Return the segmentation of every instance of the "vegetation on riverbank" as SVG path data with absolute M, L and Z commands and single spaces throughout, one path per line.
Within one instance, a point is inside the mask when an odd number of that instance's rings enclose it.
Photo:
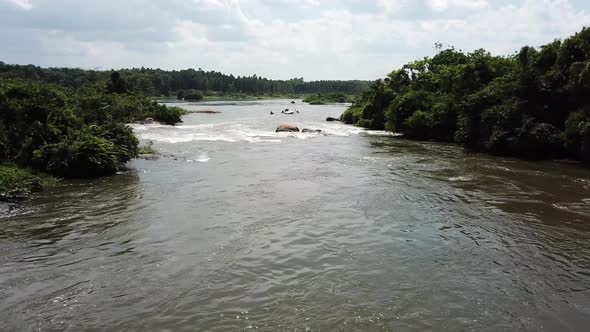
M 345 103 L 354 101 L 354 96 L 350 95 L 341 94 L 341 93 L 334 94 L 315 94 L 307 96 L 302 101 L 314 105 L 320 105 L 334 103 Z
M 386 79 L 374 82 L 369 90 L 341 115 L 341 119 L 346 122 L 373 129 L 383 129 L 404 133 L 406 137 L 414 139 L 454 142 L 475 150 L 498 154 L 512 155 L 529 158 L 555 158 L 570 157 L 590 162 L 590 29 L 586 28 L 569 38 L 552 42 L 537 49 L 525 45 L 516 55 L 506 57 L 494 56 L 482 49 L 467 54 L 452 48 L 443 49 L 438 44 L 439 52 L 435 56 L 410 63 L 390 73 Z
M 315 105 L 318 105 L 334 103 L 343 103 L 347 102 L 352 103 L 355 99 L 357 95 L 343 94 L 277 94 L 279 93 L 256 95 L 236 92 L 232 93 L 209 91 L 205 93 L 198 91 L 203 96 L 200 98 L 185 98 L 184 91 L 178 93 L 176 98 L 167 98 L 153 97 L 156 99 L 163 102 L 174 102 L 177 100 L 183 100 L 189 102 L 194 102 L 227 101 L 245 101 L 268 100 L 278 99 L 299 100 Z
M 296 94 L 274 94 L 254 95 L 242 93 L 214 93 L 205 95 L 203 101 L 254 101 L 259 100 L 282 99 L 299 99 L 303 96 Z
M 0 201 L 11 199 L 20 199 L 25 198 L 32 194 L 32 193 L 40 191 L 44 187 L 55 183 L 57 179 L 47 175 L 34 172 L 32 170 L 28 169 L 19 168 L 13 165 L 0 164 Z
M 298 99 L 302 96 L 294 94 L 272 94 L 255 95 L 236 92 L 230 93 L 210 91 L 204 93 L 198 90 L 190 89 L 188 90 L 182 90 L 177 93 L 177 100 L 192 101 L 249 101 L 273 99 Z
M 193 89 L 190 89 L 186 90 L 179 90 L 177 93 L 177 99 L 180 100 L 195 101 L 199 101 L 203 99 L 204 97 L 202 92 L 198 90 Z
M 157 150 L 150 144 L 151 145 L 145 145 L 139 146 L 138 154 L 141 155 L 155 155 L 157 154 Z
M 114 174 L 122 169 L 125 163 L 138 155 L 138 141 L 127 123 L 152 119 L 168 124 L 178 123 L 185 112 L 182 108 L 160 105 L 144 96 L 128 93 L 125 80 L 115 71 L 109 81 L 94 85 L 88 85 L 76 90 L 68 89 L 52 84 L 19 80 L 0 80 L 0 163 L 10 164 L 23 168 L 29 168 L 39 173 L 44 173 L 66 178 L 90 177 Z M 11 184 L 20 183 L 31 184 L 30 188 L 35 189 L 43 184 L 34 177 L 26 176 L 27 171 L 16 171 L 12 168 L 2 170 L 7 174 L 0 186 L 0 192 L 32 192 L 32 190 L 14 190 Z M 27 188 L 26 184 L 15 188 Z

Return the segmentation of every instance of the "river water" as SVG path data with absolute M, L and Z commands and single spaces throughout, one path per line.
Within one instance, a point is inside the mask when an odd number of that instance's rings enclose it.
M 0 220 L 0 331 L 154 330 L 161 331 L 407 331 L 424 330 L 457 331 L 587 331 L 590 323 L 590 171 L 578 166 L 552 162 L 533 162 L 464 153 L 461 148 L 450 145 L 404 141 L 379 132 L 366 132 L 358 128 L 324 121 L 327 116 L 339 116 L 345 105 L 314 106 L 277 100 L 253 102 L 182 104 L 191 111 L 209 109 L 223 112 L 218 114 L 189 113 L 181 126 L 133 125 L 142 142 L 151 141 L 162 156 L 157 160 L 135 160 L 129 164 L 129 170 L 111 178 L 65 182 L 29 201 L 9 209 L 5 204 Z M 321 130 L 327 135 L 273 132 L 281 121 Z M 296 108 L 301 113 L 292 115 L 279 114 L 284 108 Z

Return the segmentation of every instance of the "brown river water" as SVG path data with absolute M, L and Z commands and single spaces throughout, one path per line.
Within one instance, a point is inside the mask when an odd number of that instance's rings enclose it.
M 355 127 L 323 121 L 328 116 L 339 116 L 346 105 L 313 106 L 282 100 L 269 101 L 183 104 L 188 110 L 218 109 L 222 114 L 187 114 L 181 126 L 132 125 L 141 141 L 151 141 L 162 156 L 157 160 L 135 160 L 129 164 L 129 170 L 110 178 L 64 182 L 20 205 L 0 205 L 0 331 L 429 331 L 587 331 L 590 327 L 590 170 L 574 165 L 552 162 L 536 162 L 465 153 L 462 148 L 451 145 L 400 140 L 381 132 L 367 132 Z M 273 132 L 280 121 L 323 130 L 326 135 Z M 300 114 L 281 115 L 281 109 L 297 108 Z

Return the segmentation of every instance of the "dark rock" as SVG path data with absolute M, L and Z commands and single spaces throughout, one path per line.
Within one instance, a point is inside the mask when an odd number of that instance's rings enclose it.
M 338 118 L 328 117 L 327 116 L 326 121 L 340 121 Z
M 192 113 L 196 113 L 211 114 L 216 114 L 221 113 L 220 111 L 208 110 L 197 110 L 199 111 L 195 111 Z
M 321 130 L 319 129 L 311 129 L 305 128 L 300 132 L 305 133 L 319 133 L 317 134 L 321 133 Z

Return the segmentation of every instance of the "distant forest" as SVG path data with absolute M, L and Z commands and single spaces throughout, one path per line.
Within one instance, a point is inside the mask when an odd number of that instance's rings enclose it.
M 255 75 L 249 76 L 239 76 L 227 75 L 219 72 L 190 69 L 169 71 L 142 67 L 142 68 L 123 69 L 118 71 L 125 80 L 128 90 L 148 96 L 175 96 L 178 91 L 193 89 L 206 93 L 213 92 L 220 94 L 240 93 L 254 95 L 300 94 L 325 93 L 360 94 L 367 91 L 371 82 L 356 80 L 346 81 L 326 80 L 305 82 L 302 77 L 288 80 L 272 80 Z M 43 68 L 32 65 L 11 65 L 0 61 L 0 80 L 7 79 L 24 79 L 56 84 L 68 88 L 79 88 L 85 85 L 100 83 L 109 80 L 112 71 L 94 70 L 86 70 L 78 68 Z

